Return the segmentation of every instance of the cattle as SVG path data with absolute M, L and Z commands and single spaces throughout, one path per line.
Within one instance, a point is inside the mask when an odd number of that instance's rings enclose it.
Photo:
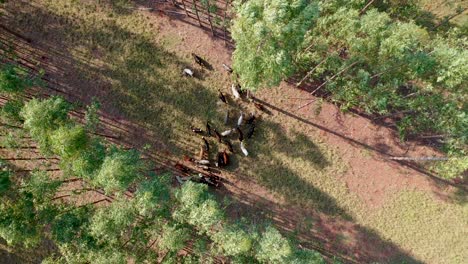
M 229 121 L 229 113 L 230 115 L 229 110 L 226 110 L 226 113 L 224 119 L 224 123 L 226 126 Z
M 255 120 L 256 118 L 254 114 L 252 113 L 250 117 L 247 119 L 246 120 L 247 125 L 248 124 L 252 124 Z
M 247 155 L 249 154 L 243 143 L 243 141 L 241 141 L 240 146 L 242 152 L 245 156 L 249 156 Z
M 196 161 L 192 158 L 185 155 L 183 157 L 184 161 L 189 162 L 193 162 Z
M 194 159 L 195 163 L 202 165 L 210 165 L 210 161 L 208 160 L 203 159 L 199 160 L 195 160 Z
M 232 73 L 233 73 L 233 69 L 229 66 L 225 64 L 222 64 L 223 67 L 227 72 Z
M 199 128 L 192 126 L 190 128 L 192 132 L 196 133 L 197 134 L 202 134 L 203 132 L 204 131 Z
M 199 160 L 205 159 L 207 156 L 207 152 L 205 150 L 204 146 L 202 146 L 201 145 L 200 150 L 198 157 Z
M 176 163 L 174 166 L 176 169 L 184 173 L 186 173 L 190 172 L 190 169 L 187 167 L 179 163 Z
M 222 92 L 218 89 L 218 98 L 223 102 L 227 104 L 227 102 L 226 98 Z
M 234 130 L 235 129 L 228 129 L 230 130 L 223 131 L 221 134 L 221 136 L 225 137 L 226 136 L 230 135 Z
M 225 150 L 222 152 L 218 152 L 217 159 L 217 161 L 216 166 L 221 167 L 223 167 L 229 165 L 229 156 Z
M 235 100 L 240 99 L 240 94 L 235 85 L 233 84 L 232 83 L 231 90 L 232 91 L 234 98 L 237 99 Z
M 222 152 L 222 156 L 223 162 L 225 166 L 229 165 L 229 156 L 225 150 Z
M 197 55 L 193 53 L 192 52 L 192 56 L 197 64 L 198 64 L 202 67 L 207 69 L 211 67 L 210 66 L 204 59 Z
M 209 144 L 205 137 L 202 137 L 202 139 L 204 142 L 204 147 L 206 152 L 209 152 Z
M 179 183 L 180 184 L 182 185 L 185 181 L 189 180 L 193 177 L 181 177 L 177 175 L 176 174 L 176 178 Z
M 244 138 L 242 130 L 238 127 L 236 128 L 239 135 L 238 136 L 239 141 L 241 141 L 242 142 Z
M 185 76 L 194 77 L 194 74 L 192 70 L 187 68 L 186 67 L 183 71 L 183 75 Z
M 218 142 L 221 143 L 222 139 L 222 138 L 219 132 L 215 129 L 214 128 L 214 132 L 216 139 L 217 137 Z
M 253 102 L 255 107 L 259 110 L 261 111 L 265 111 L 265 109 L 263 105 L 257 102 Z
M 198 164 L 195 166 L 204 170 L 208 171 L 211 169 L 206 165 Z
M 242 111 L 241 113 L 238 120 L 237 125 L 238 127 L 242 125 L 244 115 Z
M 208 185 L 212 187 L 219 187 L 219 177 L 210 175 L 204 175 L 200 173 L 201 174 L 198 174 L 200 184 L 201 183 L 203 183 Z
M 229 151 L 233 153 L 234 153 L 234 150 L 232 145 L 229 140 L 226 140 L 226 139 L 221 142 L 227 146 Z
M 251 124 L 247 133 L 247 138 L 249 139 L 253 136 L 255 128 L 255 124 Z
M 208 135 L 211 136 L 212 136 L 211 131 L 211 127 L 208 121 L 206 124 L 206 130 Z

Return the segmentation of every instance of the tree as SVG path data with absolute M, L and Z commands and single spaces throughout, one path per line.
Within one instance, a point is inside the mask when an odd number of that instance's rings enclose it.
M 32 85 L 32 82 L 26 79 L 26 71 L 23 69 L 13 65 L 14 64 L 6 64 L 0 68 L 0 91 L 11 93 L 19 93 L 23 91 L 28 87 Z
M 265 263 L 286 263 L 287 259 L 291 257 L 293 250 L 289 241 L 280 234 L 274 227 L 268 226 L 263 233 L 262 233 L 258 243 L 258 248 L 256 252 L 256 257 L 260 262 Z
M 123 150 L 115 147 L 110 150 L 108 155 L 104 159 L 100 169 L 97 174 L 93 182 L 97 185 L 103 188 L 106 192 L 125 191 L 130 185 L 143 177 L 143 172 L 145 168 L 145 163 L 140 159 L 138 151 L 132 150 Z
M 253 248 L 256 234 L 252 234 L 243 230 L 235 225 L 229 225 L 231 226 L 226 226 L 218 232 L 217 232 L 212 236 L 213 240 L 218 246 L 223 254 L 227 256 L 251 256 Z
M 67 115 L 70 108 L 70 104 L 60 97 L 51 97 L 51 98 L 44 100 L 33 99 L 26 103 L 20 114 L 24 121 L 24 126 L 30 133 L 32 138 L 39 143 L 41 150 L 47 153 L 52 153 L 50 138 L 51 132 L 66 124 L 69 120 Z
M 90 234 L 96 238 L 99 243 L 108 243 L 114 245 L 122 245 L 122 239 L 127 232 L 129 232 L 129 228 L 134 224 L 137 216 L 136 210 L 132 203 L 124 199 L 120 199 L 111 203 L 108 207 L 97 209 L 90 221 Z
M 170 179 L 169 175 L 152 175 L 151 179 L 143 182 L 139 185 L 135 194 L 135 206 L 137 210 L 139 215 L 151 219 L 155 217 L 160 217 L 169 218 L 169 213 L 171 200 Z
M 233 54 L 233 68 L 240 76 L 240 80 L 247 89 L 255 90 L 261 87 L 276 85 L 282 80 L 290 76 L 295 72 L 294 64 L 296 52 L 302 48 L 305 34 L 312 26 L 319 13 L 317 4 L 304 0 L 254 0 L 252 1 L 238 1 L 235 5 L 237 16 L 231 29 L 233 38 L 236 43 L 236 49 Z
M 11 173 L 8 169 L 4 168 L 3 167 L 1 171 L 0 169 L 0 195 L 2 195 L 7 192 L 10 188 L 12 184 L 10 179 L 11 175 Z
M 52 151 L 63 159 L 69 159 L 77 155 L 86 149 L 89 139 L 83 127 L 76 125 L 64 125 L 55 130 L 51 132 L 50 139 L 50 143 Z
M 88 131 L 94 131 L 96 130 L 99 123 L 99 119 L 98 112 L 100 108 L 100 104 L 98 101 L 94 100 L 91 104 L 86 107 L 85 118 L 85 126 Z
M 68 159 L 63 162 L 61 167 L 65 170 L 66 174 L 73 175 L 77 177 L 82 177 L 88 180 L 93 180 L 101 167 L 102 164 L 107 153 L 106 148 L 103 144 L 99 139 L 89 139 L 89 142 L 86 148 L 80 151 L 72 158 Z
M 9 99 L 1 108 L 1 114 L 8 119 L 14 121 L 19 121 L 21 120 L 20 113 L 21 109 L 23 108 L 24 104 L 23 100 L 21 100 Z
M 159 247 L 164 250 L 168 250 L 170 252 L 177 252 L 185 247 L 186 243 L 191 237 L 190 230 L 181 226 L 177 225 L 171 225 L 165 224 L 162 228 L 161 236 L 158 242 Z
M 52 200 L 59 187 L 62 185 L 62 181 L 58 180 L 53 180 L 47 172 L 39 170 L 34 170 L 30 175 L 28 180 L 24 182 L 22 188 L 30 194 L 31 194 L 36 208 L 46 208 L 51 205 Z M 47 216 L 49 218 L 53 216 Z
M 35 246 L 40 242 L 42 233 L 43 224 L 41 224 L 37 216 L 33 200 L 33 194 L 26 192 L 20 192 L 16 195 L 17 199 L 9 199 L 3 198 L 0 202 L 0 237 L 6 240 L 9 245 L 22 245 L 28 248 Z
M 173 213 L 174 218 L 178 221 L 183 223 L 187 223 L 197 228 L 200 233 L 210 233 L 216 225 L 220 225 L 222 220 L 224 219 L 224 215 L 217 202 L 208 194 L 206 185 L 198 184 L 192 182 L 188 182 L 183 185 L 181 189 L 176 191 L 175 196 L 178 203 L 178 206 Z
M 86 237 L 84 233 L 89 224 L 89 220 L 92 214 L 92 209 L 88 207 L 80 207 L 63 213 L 56 216 L 51 225 L 51 236 L 56 243 L 60 244 L 64 244 L 73 243 L 77 240 L 81 240 Z

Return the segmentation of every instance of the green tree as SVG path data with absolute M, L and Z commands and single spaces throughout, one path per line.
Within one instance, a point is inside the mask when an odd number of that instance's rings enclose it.
M 16 195 L 16 199 L 9 199 L 3 198 L 0 202 L 0 237 L 6 240 L 9 245 L 22 245 L 28 248 L 35 246 L 41 241 L 43 224 L 37 216 L 32 194 L 27 192 L 20 192 Z
M 91 104 L 86 107 L 85 118 L 85 126 L 88 131 L 94 131 L 96 130 L 99 123 L 99 117 L 98 112 L 100 108 L 100 104 L 98 101 L 94 100 Z
M 60 97 L 52 97 L 45 100 L 33 99 L 26 103 L 20 114 L 24 121 L 24 126 L 30 133 L 32 138 L 39 143 L 41 150 L 47 153 L 51 153 L 51 140 L 50 138 L 51 132 L 66 124 L 69 120 L 67 115 L 70 109 L 70 104 Z
M 52 151 L 63 159 L 69 159 L 74 156 L 86 149 L 89 139 L 83 127 L 76 125 L 65 125 L 51 132 L 50 138 L 50 142 Z
M 286 263 L 288 259 L 292 256 L 293 252 L 290 242 L 279 233 L 279 231 L 269 225 L 262 234 L 258 242 L 258 247 L 256 253 L 256 257 L 260 262 L 265 263 Z
M 134 150 L 123 150 L 115 147 L 110 150 L 108 155 L 104 159 L 100 169 L 93 182 L 98 186 L 102 187 L 106 192 L 125 191 L 130 185 L 140 179 L 142 180 L 145 167 L 145 163 L 141 160 L 138 152 Z
M 26 71 L 21 68 L 11 64 L 6 64 L 0 68 L 0 91 L 11 93 L 19 93 L 23 91 L 28 87 L 32 85 L 32 82 L 26 78 Z
M 88 207 L 82 207 L 73 209 L 60 214 L 56 216 L 51 225 L 51 236 L 56 243 L 61 244 L 75 243 L 78 240 L 86 239 L 86 230 L 89 224 L 89 220 L 92 215 L 92 209 Z
M 85 179 L 93 181 L 97 174 L 107 154 L 105 145 L 98 139 L 91 138 L 86 148 L 83 149 L 71 158 L 62 163 L 62 169 L 64 169 L 67 174 L 85 178 Z
M 115 245 L 122 245 L 122 239 L 130 230 L 131 226 L 135 223 L 137 215 L 136 209 L 131 202 L 124 199 L 120 199 L 115 201 L 106 207 L 98 209 L 91 219 L 90 222 L 90 234 L 96 238 L 101 243 L 107 243 Z
M 12 185 L 10 177 L 11 177 L 11 172 L 7 169 L 6 168 L 2 168 L 2 170 L 0 170 L 0 195 L 2 195 L 8 191 Z
M 171 252 L 177 252 L 182 249 L 186 246 L 186 242 L 191 238 L 191 234 L 189 229 L 181 226 L 175 225 L 169 225 L 167 224 L 163 226 L 160 239 L 158 245 L 161 249 L 170 251 Z
M 197 184 L 192 182 L 188 182 L 183 185 L 181 189 L 176 191 L 175 195 L 178 205 L 173 214 L 174 218 L 178 221 L 189 224 L 197 228 L 200 233 L 211 233 L 212 230 L 224 220 L 224 214 L 218 204 L 207 191 L 207 185 Z
M 212 236 L 213 240 L 218 246 L 223 254 L 227 256 L 248 256 L 252 254 L 256 234 L 249 233 L 234 225 L 226 226 L 218 232 Z
M 240 80 L 246 88 L 254 90 L 261 87 L 276 85 L 282 80 L 295 72 L 295 54 L 303 47 L 305 34 L 312 26 L 319 13 L 318 5 L 305 0 L 253 0 L 251 1 L 235 1 L 235 7 L 237 15 L 231 30 L 233 39 L 236 43 L 236 49 L 233 54 L 233 68 L 240 76 Z
M 151 179 L 142 182 L 138 187 L 134 197 L 135 205 L 139 215 L 151 219 L 155 217 L 161 217 L 168 218 L 170 214 L 169 213 L 171 200 L 170 181 L 171 179 L 169 175 L 152 175 Z
M 19 121 L 21 120 L 20 113 L 21 109 L 23 108 L 24 104 L 23 100 L 17 99 L 9 99 L 1 108 L 1 114 L 8 119 L 14 121 Z

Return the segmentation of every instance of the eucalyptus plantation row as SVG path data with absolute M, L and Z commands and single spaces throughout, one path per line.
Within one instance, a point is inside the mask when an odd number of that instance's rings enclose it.
M 384 1 L 344 0 L 309 1 L 303 0 L 251 0 L 247 1 L 237 1 L 235 6 L 237 15 L 232 26 L 232 35 L 236 43 L 233 68 L 246 88 L 253 90 L 279 85 L 280 81 L 293 77 L 297 79 L 297 87 L 308 83 L 312 88 L 312 94 L 321 95 L 340 105 L 343 110 L 356 109 L 367 113 L 395 119 L 401 138 L 424 136 L 436 136 L 443 139 L 444 147 L 450 154 L 461 156 L 466 155 L 468 138 L 468 108 L 467 104 L 468 54 L 466 47 L 466 28 L 429 26 L 421 20 L 421 12 L 409 12 L 400 5 L 415 9 L 409 4 L 415 1 L 402 1 L 406 4 L 391 6 Z
M 224 207 L 230 205 L 218 202 L 205 185 L 187 182 L 180 188 L 171 187 L 172 178 L 169 174 L 157 175 L 150 171 L 150 164 L 142 160 L 139 152 L 121 148 L 92 135 L 98 122 L 95 105 L 88 107 L 84 126 L 71 118 L 69 114 L 73 107 L 61 97 L 50 97 L 46 99 L 26 99 L 19 95 L 32 84 L 27 79 L 27 73 L 16 67 L 7 64 L 0 73 L 0 91 L 11 99 L 19 102 L 18 107 L 2 108 L 3 118 L 7 118 L 23 127 L 37 144 L 41 154 L 47 157 L 58 157 L 62 174 L 53 174 L 37 169 L 25 176 L 16 175 L 8 164 L 2 164 L 0 176 L 0 235 L 10 246 L 34 248 L 46 240 L 53 241 L 58 250 L 43 261 L 47 263 L 127 263 L 130 259 L 136 263 L 210 263 L 217 259 L 228 259 L 235 263 L 323 263 L 321 255 L 314 251 L 297 248 L 293 241 L 284 237 L 273 227 L 268 225 L 254 226 L 245 221 L 234 223 L 226 217 Z M 99 198 L 89 200 L 82 197 L 96 192 Z

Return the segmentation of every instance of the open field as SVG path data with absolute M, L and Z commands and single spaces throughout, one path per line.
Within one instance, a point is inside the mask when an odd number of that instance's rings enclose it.
M 157 13 L 128 9 L 122 1 L 105 1 L 36 0 L 32 1 L 10 1 L 1 11 L 0 24 L 32 40 L 27 43 L 0 29 L 1 42 L 13 45 L 21 58 L 26 58 L 30 61 L 18 60 L 37 69 L 44 69 L 50 86 L 46 93 L 60 93 L 71 101 L 88 105 L 94 98 L 102 103 L 102 132 L 117 137 L 119 142 L 144 150 L 162 167 L 181 159 L 183 155 L 195 155 L 201 144 L 200 137 L 189 132 L 190 125 L 201 127 L 208 121 L 221 132 L 228 128 L 223 122 L 225 111 L 230 109 L 232 126 L 241 111 L 260 116 L 254 137 L 246 142 L 251 155 L 242 158 L 238 144 L 234 144 L 237 155 L 233 157 L 233 164 L 220 174 L 228 181 L 218 193 L 236 201 L 229 209 L 233 217 L 246 217 L 256 221 L 272 221 L 284 231 L 297 235 L 303 244 L 340 257 L 349 262 L 465 263 L 468 259 L 468 207 L 464 186 L 454 186 L 426 172 L 417 170 L 406 164 L 386 160 L 387 155 L 437 155 L 436 150 L 411 142 L 404 144 L 399 141 L 394 131 L 358 116 L 341 114 L 334 106 L 318 100 L 309 108 L 296 110 L 307 96 L 306 92 L 294 89 L 284 83 L 277 88 L 255 94 L 267 108 L 267 112 L 260 112 L 247 101 L 235 102 L 229 97 L 229 105 L 220 104 L 217 95 L 217 88 L 229 95 L 230 77 L 222 68 L 221 63 L 230 63 L 230 52 L 222 42 L 211 38 L 209 34 L 177 19 L 170 19 Z M 191 59 L 191 52 L 201 55 L 214 66 L 212 71 L 197 67 Z M 187 66 L 194 68 L 199 78 L 183 78 L 180 71 Z M 214 149 L 221 148 L 213 139 L 209 141 Z

